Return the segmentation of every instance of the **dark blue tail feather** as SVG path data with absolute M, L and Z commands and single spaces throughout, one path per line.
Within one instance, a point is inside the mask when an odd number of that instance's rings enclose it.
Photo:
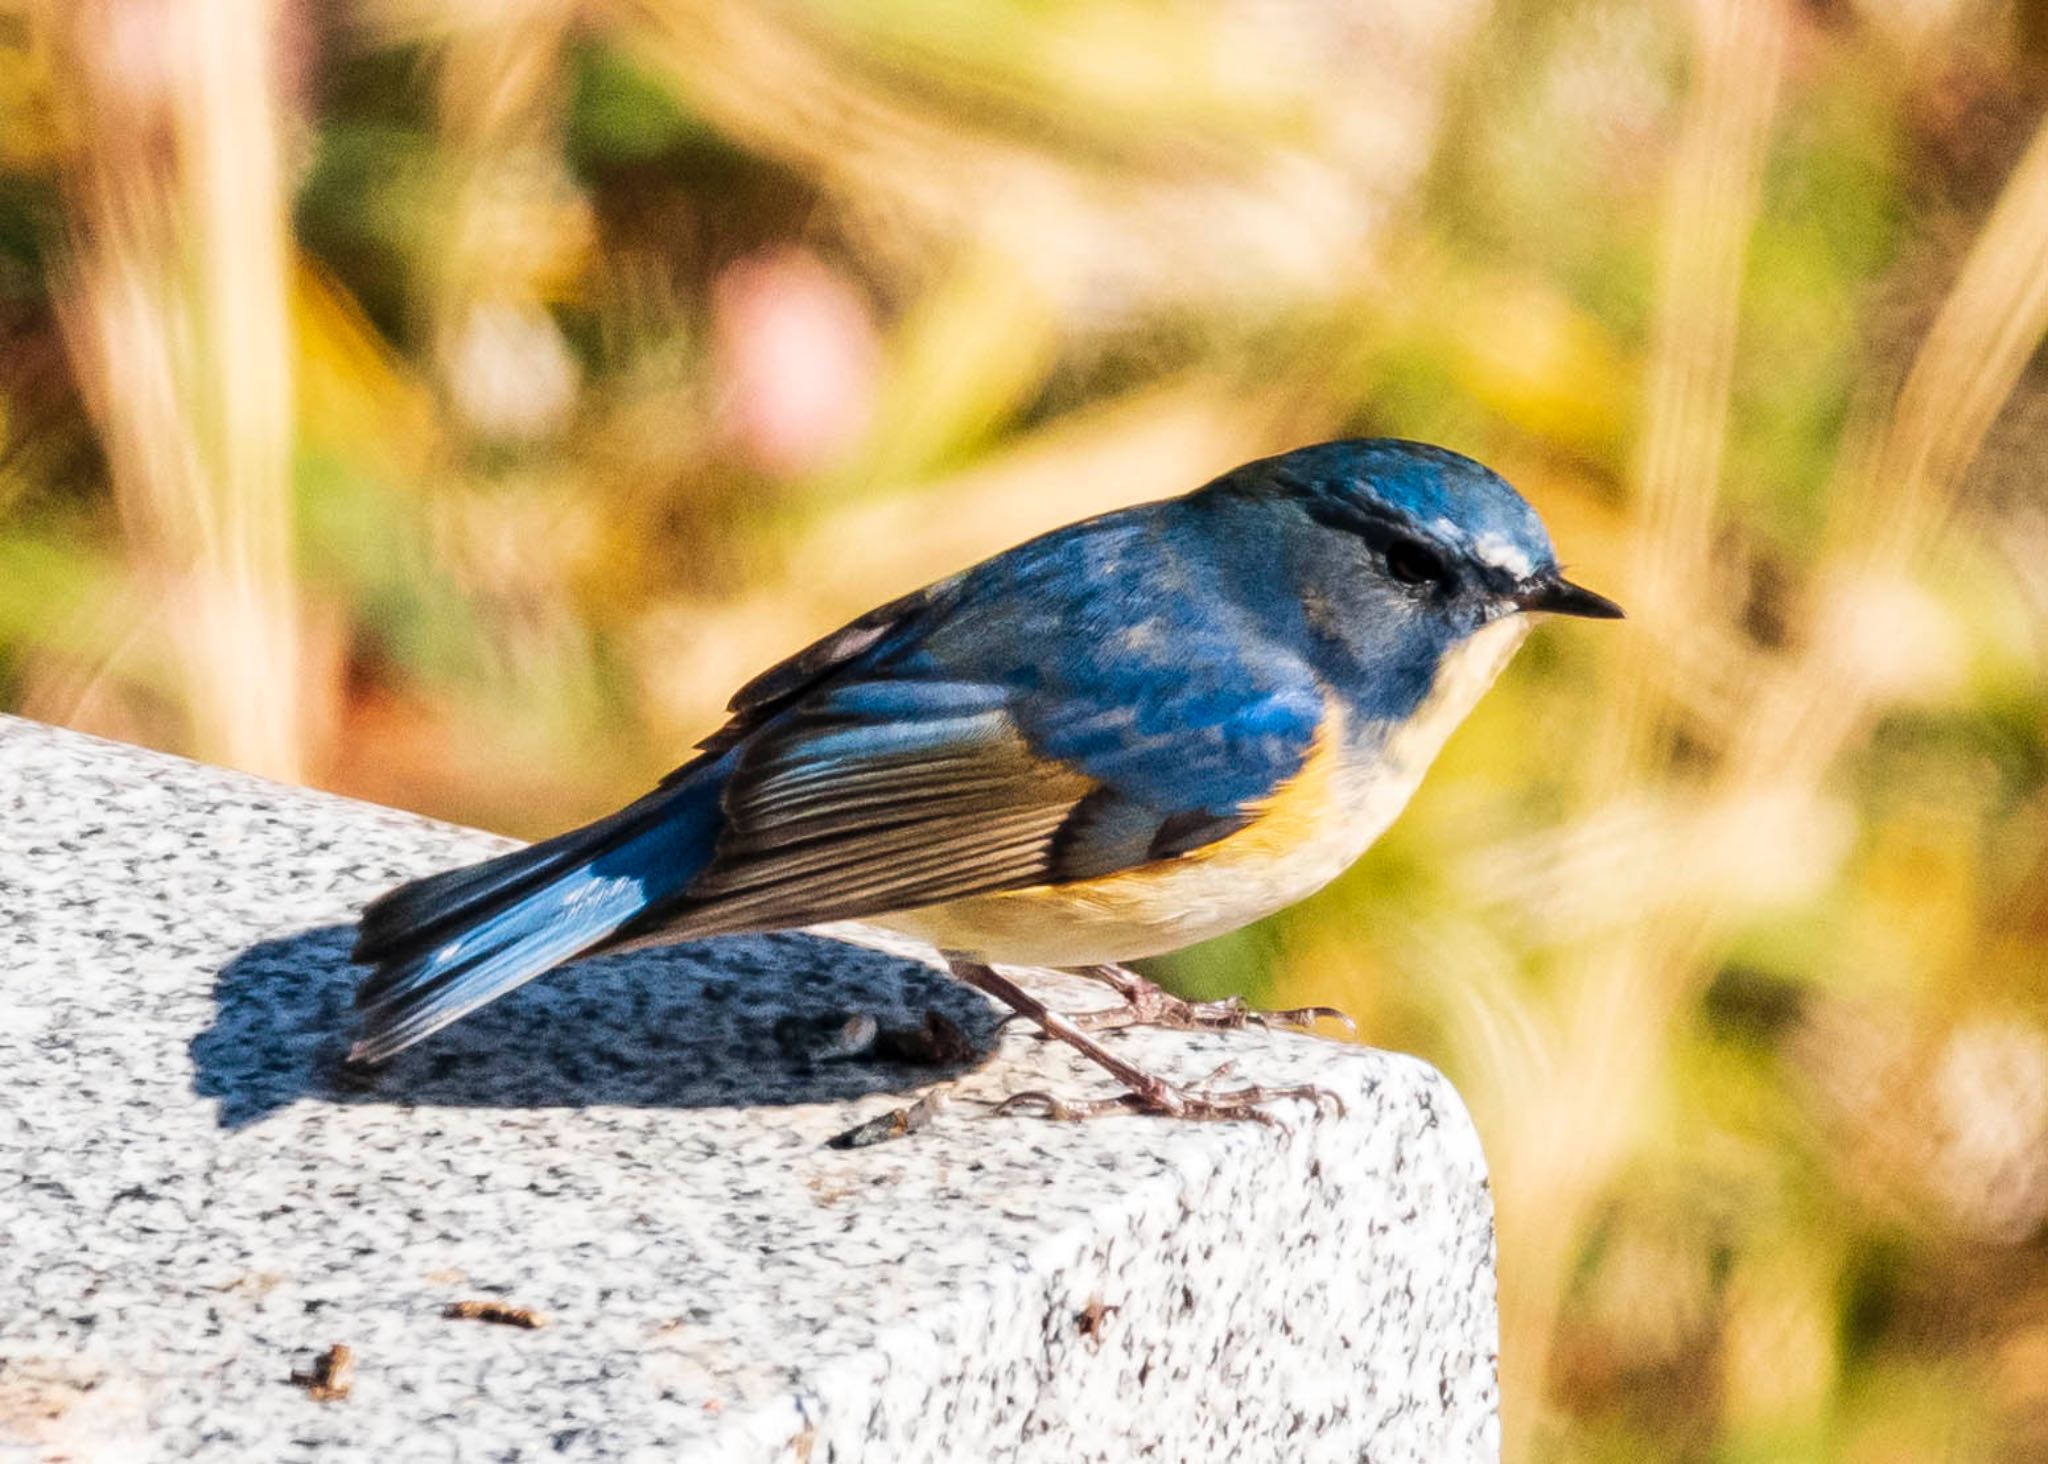
M 719 798 L 730 759 L 711 760 L 604 820 L 521 850 L 401 886 L 372 903 L 362 915 L 352 959 L 376 967 L 356 993 L 363 1028 L 350 1053 L 352 1061 L 379 1062 L 553 967 L 602 945 L 624 925 L 677 897 L 709 862 L 719 823 Z

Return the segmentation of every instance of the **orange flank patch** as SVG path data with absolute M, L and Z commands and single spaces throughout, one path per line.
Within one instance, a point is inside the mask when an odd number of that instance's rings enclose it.
M 1259 802 L 1252 822 L 1228 836 L 1178 856 L 1088 880 L 1027 888 L 991 898 L 1028 898 L 1042 900 L 1063 896 L 1090 902 L 1114 903 L 1126 887 L 1135 895 L 1151 891 L 1173 872 L 1198 862 L 1232 869 L 1297 857 L 1324 837 L 1330 822 L 1342 817 L 1337 788 L 1344 713 L 1333 701 L 1299 771 L 1275 792 Z
M 1527 616 L 1495 621 L 1446 655 L 1423 705 L 1369 749 L 1351 747 L 1344 706 L 1328 697 L 1325 721 L 1302 769 L 1264 802 L 1251 825 L 1209 846 L 1103 878 L 981 895 L 881 917 L 874 922 L 919 937 L 940 948 L 1012 965 L 1080 966 L 1127 960 L 1171 951 L 1243 926 L 1314 893 L 1356 860 L 1402 809 L 1434 757 L 1527 634 Z
M 1295 775 L 1265 799 L 1259 801 L 1254 820 L 1230 836 L 1186 853 L 1182 858 L 1225 862 L 1259 860 L 1292 854 L 1316 842 L 1330 821 L 1343 817 L 1338 787 L 1345 714 L 1333 699 L 1326 697 L 1327 711 L 1303 763 Z
M 1254 822 L 1229 836 L 1185 854 L 1094 879 L 990 893 L 886 917 L 878 922 L 946 948 L 1019 964 L 1079 965 L 1127 959 L 1170 950 L 1236 926 L 1326 882 L 1357 854 L 1358 840 L 1347 830 L 1349 808 L 1340 788 L 1344 718 L 1334 703 L 1298 774 L 1262 803 Z

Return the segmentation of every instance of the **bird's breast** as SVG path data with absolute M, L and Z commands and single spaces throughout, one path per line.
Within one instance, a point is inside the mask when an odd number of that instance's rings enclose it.
M 1410 717 L 1395 725 L 1367 723 L 1351 711 L 1347 699 L 1331 693 L 1322 730 L 1299 772 L 1260 804 L 1246 827 L 1190 853 L 1095 879 L 997 892 L 888 916 L 876 921 L 946 949 L 1006 964 L 1072 967 L 1128 960 L 1170 951 L 1237 929 L 1314 893 L 1351 865 L 1400 813 L 1441 747 L 1518 648 L 1528 629 L 1519 616 L 1485 627 L 1446 654 L 1425 700 Z

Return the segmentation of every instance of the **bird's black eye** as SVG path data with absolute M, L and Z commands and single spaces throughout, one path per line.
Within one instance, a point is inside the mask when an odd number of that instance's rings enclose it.
M 1396 538 L 1387 547 L 1385 553 L 1388 570 L 1397 581 L 1407 585 L 1441 584 L 1446 580 L 1446 564 L 1434 549 L 1419 541 L 1407 538 Z

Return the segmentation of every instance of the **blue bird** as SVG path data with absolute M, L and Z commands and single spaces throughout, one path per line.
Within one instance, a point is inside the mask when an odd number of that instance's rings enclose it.
M 1019 1094 L 1058 1118 L 1134 1110 L 1198 1118 L 1265 1117 L 1259 1104 L 1315 1090 L 1179 1088 L 1124 1061 L 1087 1031 L 1126 1022 L 1221 1027 L 1267 1016 L 1301 1025 L 1328 1009 L 1257 1015 L 1236 1002 L 1195 1005 L 1171 997 L 1120 965 L 1231 931 L 1311 894 L 1355 861 L 1403 807 L 1440 748 L 1527 635 L 1527 611 L 1616 619 L 1617 605 L 1564 579 L 1542 521 L 1509 483 L 1473 460 L 1426 444 L 1379 439 L 1333 441 L 1250 463 L 1183 497 L 1118 510 L 1053 531 L 859 617 L 740 688 L 725 726 L 652 792 L 607 818 L 525 849 L 398 887 L 365 909 L 352 958 L 374 967 L 356 996 L 363 1023 L 351 1059 L 377 1063 L 557 965 L 604 951 L 855 918 L 924 938 L 945 953 L 954 975 L 1023 1013 L 1112 1072 L 1128 1091 L 1090 1103 Z M 996 963 L 1069 967 L 1111 982 L 1125 1002 L 1105 1019 L 1065 1018 L 991 968 Z

